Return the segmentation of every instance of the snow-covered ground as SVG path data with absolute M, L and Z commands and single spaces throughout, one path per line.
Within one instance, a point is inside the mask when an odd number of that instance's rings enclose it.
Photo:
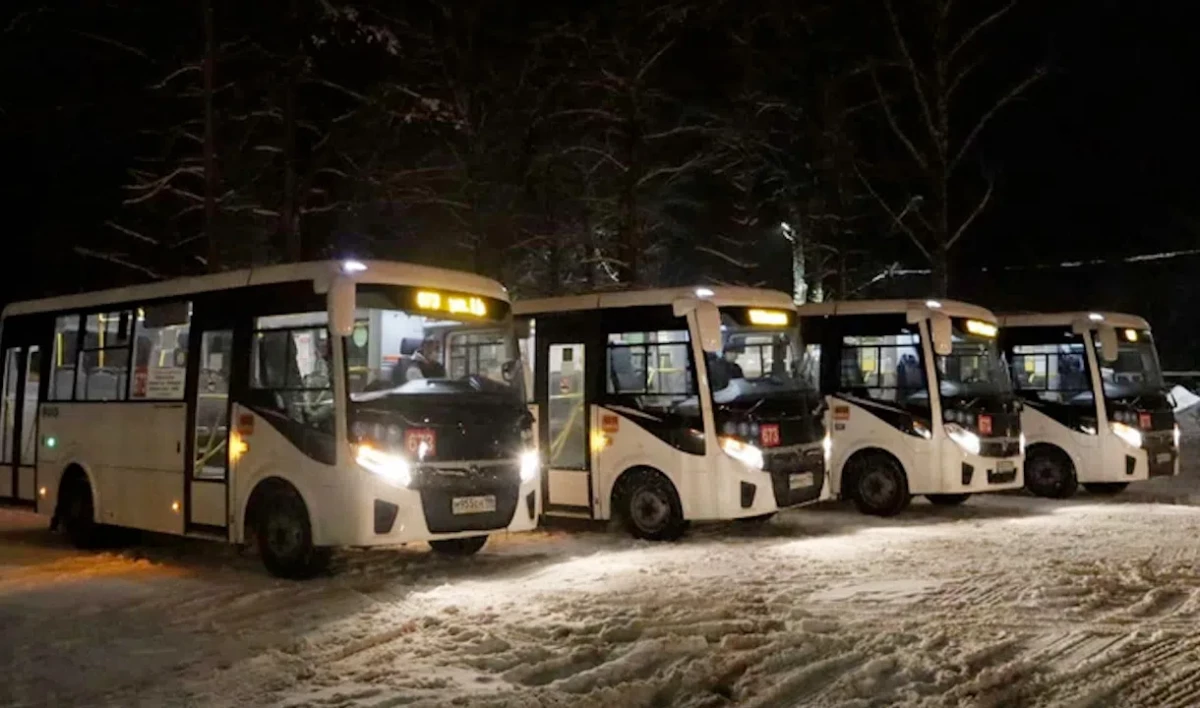
M 1012 495 L 977 497 L 961 508 L 936 508 L 920 502 L 896 520 L 869 519 L 839 504 L 791 512 L 760 528 L 722 526 L 698 529 L 681 544 L 636 543 L 617 533 L 551 531 L 494 539 L 480 556 L 460 562 L 437 558 L 420 549 L 343 553 L 334 576 L 298 584 L 268 578 L 254 559 L 228 547 L 162 538 L 123 553 L 85 554 L 68 548 L 35 516 L 0 510 L 0 705 L 245 706 L 714 706 L 1198 705 L 1200 694 L 1200 508 L 1181 503 L 1200 498 L 1200 466 L 1191 465 L 1183 478 L 1150 483 L 1111 500 L 1082 494 L 1065 503 Z M 1189 440 L 1188 459 L 1200 452 Z

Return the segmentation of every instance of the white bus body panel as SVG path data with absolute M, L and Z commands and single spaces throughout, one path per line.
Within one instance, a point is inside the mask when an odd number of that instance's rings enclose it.
M 184 441 L 187 407 L 184 403 L 114 403 L 45 403 L 40 410 L 38 477 L 47 492 L 38 502 L 38 511 L 49 515 L 55 508 L 59 484 L 63 471 L 72 464 L 78 464 L 87 475 L 93 489 L 95 521 L 172 534 L 183 534 Z M 56 440 L 53 449 L 44 443 L 49 438 Z
M 605 445 L 592 447 L 593 518 L 605 520 L 612 517 L 612 492 L 621 474 L 630 469 L 648 467 L 658 470 L 668 478 L 677 490 L 685 519 L 697 521 L 730 519 L 755 516 L 777 511 L 770 474 L 764 471 L 752 469 L 725 454 L 713 441 L 706 444 L 706 454 L 702 456 L 687 453 L 673 447 L 635 423 L 632 416 L 612 407 L 592 405 L 590 413 L 593 431 L 601 431 L 600 416 L 616 416 L 618 423 L 617 430 L 604 432 Z M 755 484 L 757 489 L 752 506 L 743 509 L 740 505 L 740 482 Z
M 939 431 L 934 432 L 932 438 L 926 439 L 905 433 L 871 413 L 868 405 L 830 396 L 828 400 L 831 412 L 841 408 L 848 409 L 848 416 L 839 420 L 837 414 L 833 414 L 830 486 L 831 496 L 841 496 L 843 492 L 841 482 L 845 466 L 854 454 L 867 449 L 881 450 L 895 457 L 904 469 L 911 495 L 936 494 L 984 493 L 1023 488 L 1023 471 L 1024 457 L 992 458 L 970 454 Z M 1002 469 L 1015 472 L 1014 480 L 1002 483 L 988 483 L 988 473 Z M 974 470 L 969 484 L 963 484 L 963 463 L 970 465 Z

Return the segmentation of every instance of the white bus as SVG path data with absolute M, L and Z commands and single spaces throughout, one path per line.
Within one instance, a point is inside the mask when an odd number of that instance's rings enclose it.
M 539 515 L 538 461 L 533 443 L 532 418 L 524 404 L 507 291 L 493 280 L 457 272 L 397 263 L 345 261 L 283 265 L 13 304 L 2 313 L 4 470 L 0 470 L 0 498 L 30 506 L 83 547 L 96 544 L 113 526 L 255 544 L 270 572 L 285 577 L 309 577 L 326 565 L 331 547 L 387 545 L 426 540 L 439 552 L 468 555 L 482 548 L 489 532 L 532 530 Z
M 515 302 L 518 330 L 526 336 L 524 360 L 534 363 L 531 392 L 544 466 L 544 514 L 603 520 L 619 517 L 635 537 L 671 541 L 684 533 L 690 521 L 769 518 L 776 510 L 818 500 L 824 485 L 826 440 L 821 397 L 799 374 L 800 360 L 794 337 L 794 306 L 785 293 L 737 287 L 693 287 L 594 294 Z
M 1036 495 L 1054 498 L 1069 498 L 1081 483 L 1090 493 L 1111 494 L 1124 490 L 1129 482 L 1179 474 L 1179 434 L 1148 322 L 1134 315 L 1103 312 L 1066 312 L 1049 314 L 1019 314 L 1003 316 L 1001 340 L 1012 369 L 1016 389 L 1026 402 L 1022 423 L 1030 444 L 1025 464 L 1026 487 Z
M 854 501 L 862 513 L 887 516 L 901 512 L 916 494 L 942 506 L 963 503 L 971 494 L 1020 488 L 1024 442 L 1020 426 L 1020 404 L 1014 394 L 997 345 L 997 317 L 984 308 L 959 302 L 890 300 L 832 302 L 799 306 L 801 337 L 823 393 L 828 396 L 832 423 L 831 493 Z

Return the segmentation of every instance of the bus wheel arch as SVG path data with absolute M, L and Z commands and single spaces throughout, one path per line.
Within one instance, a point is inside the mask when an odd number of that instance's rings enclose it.
M 1071 497 L 1078 488 L 1077 472 L 1074 462 L 1066 451 L 1053 443 L 1040 442 L 1029 446 L 1026 452 L 1024 467 L 1025 488 L 1037 496 L 1055 499 L 1065 499 Z
M 635 466 L 624 471 L 617 477 L 612 488 L 610 501 L 614 516 L 619 516 L 621 521 L 635 538 L 658 541 L 674 541 L 683 536 L 689 525 L 684 517 L 680 495 L 672 481 L 660 470 L 647 466 Z
M 72 462 L 64 470 L 59 481 L 56 502 L 51 522 L 52 530 L 61 525 L 73 544 L 80 548 L 91 548 L 99 544 L 99 525 L 96 521 L 96 489 L 91 476 L 81 463 Z
M 299 489 L 290 482 L 278 476 L 267 476 L 255 483 L 248 498 L 243 516 L 243 538 L 253 540 L 268 571 L 274 576 L 292 579 L 307 579 L 319 574 L 327 568 L 332 555 L 331 548 L 315 546 L 310 507 Z
M 850 498 L 862 513 L 877 516 L 893 516 L 906 509 L 912 499 L 906 470 L 898 458 L 889 451 L 875 447 L 865 447 L 853 453 L 843 465 L 841 490 L 843 498 Z

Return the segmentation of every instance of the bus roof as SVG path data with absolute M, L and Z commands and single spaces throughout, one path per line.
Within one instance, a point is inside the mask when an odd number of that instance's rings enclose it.
M 1116 327 L 1149 330 L 1151 325 L 1143 318 L 1132 314 L 1101 311 L 1065 311 L 1049 313 L 1023 313 L 1005 314 L 1001 316 L 1001 325 L 1005 327 L 1039 327 L 1072 326 L 1077 324 L 1096 325 L 1103 323 Z
M 79 309 L 102 305 L 150 300 L 257 285 L 311 280 L 315 282 L 342 271 L 357 282 L 444 288 L 509 301 L 507 290 L 497 281 L 471 273 L 392 261 L 314 261 L 301 263 L 266 266 L 84 293 L 11 303 L 3 310 L 3 316 Z
M 895 314 L 925 311 L 930 313 L 941 312 L 951 317 L 972 318 L 995 323 L 999 320 L 994 313 L 984 307 L 959 301 L 945 300 L 891 299 L 893 300 L 851 300 L 804 304 L 797 308 L 800 317 L 887 314 Z
M 700 299 L 712 302 L 718 306 L 754 306 L 794 310 L 794 306 L 791 296 L 779 291 L 748 287 L 699 285 L 656 289 L 602 292 L 545 298 L 519 300 L 513 304 L 513 312 L 517 315 L 533 315 L 559 312 L 661 305 L 670 305 L 679 299 Z

